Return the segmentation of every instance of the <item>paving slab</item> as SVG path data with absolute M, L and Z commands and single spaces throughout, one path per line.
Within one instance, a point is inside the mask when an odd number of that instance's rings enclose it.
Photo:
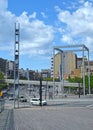
M 9 109 L 7 109 L 3 110 L 0 114 L 0 130 L 13 130 L 13 110 Z
M 86 108 L 82 107 L 75 108 L 71 107 L 41 107 L 43 108 L 38 107 L 34 107 L 32 108 L 18 109 L 14 110 L 14 130 L 93 130 L 93 109 Z

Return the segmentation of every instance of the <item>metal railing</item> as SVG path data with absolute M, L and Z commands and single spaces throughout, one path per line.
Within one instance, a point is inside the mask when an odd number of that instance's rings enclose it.
M 4 110 L 4 106 L 5 102 L 4 99 L 0 99 L 0 113 Z

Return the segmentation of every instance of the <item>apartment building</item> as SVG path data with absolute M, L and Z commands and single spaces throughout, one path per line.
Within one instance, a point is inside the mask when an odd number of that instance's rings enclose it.
M 54 74 L 56 78 L 59 78 L 60 76 L 60 69 L 62 57 L 61 58 L 61 53 L 57 53 L 55 56 L 54 63 L 54 70 L 55 70 Z
M 54 61 L 52 57 L 51 59 L 51 77 L 53 77 L 53 72 L 55 77 L 55 78 L 59 78 L 60 76 L 60 70 L 61 60 L 63 61 L 63 67 L 64 79 L 68 79 L 69 75 L 71 78 L 78 77 L 82 77 L 82 70 L 83 72 L 82 66 L 83 68 L 82 64 L 83 58 L 78 58 L 77 55 L 72 52 L 71 52 L 67 51 L 69 52 L 64 52 L 63 57 L 64 59 L 62 60 L 61 53 L 57 53 L 54 58 Z M 84 69 L 85 75 L 88 75 L 88 62 L 86 57 L 84 57 Z M 90 73 L 91 74 L 93 74 L 93 61 L 89 61 Z M 54 73 L 53 71 L 54 69 Z
M 60 69 L 63 69 L 59 67 L 61 67 L 61 62 L 63 62 L 62 65 L 63 63 L 63 68 L 64 78 L 67 79 L 70 74 L 74 72 L 74 69 L 76 69 L 76 54 L 72 53 L 74 52 L 67 51 L 69 52 L 64 52 L 63 55 L 63 61 L 62 58 L 61 53 L 57 53 L 54 58 L 54 61 L 52 57 L 51 59 L 51 77 L 53 77 L 53 71 L 54 69 L 54 74 L 56 78 L 59 78 L 60 76 Z
M 49 69 L 43 69 L 41 70 L 42 76 L 43 78 L 47 77 L 51 77 L 51 70 Z
M 0 71 L 3 72 L 6 78 L 13 77 L 14 73 L 14 62 L 12 61 L 1 58 L 0 59 Z
M 54 67 L 53 62 L 53 57 L 51 57 L 51 76 L 53 79 L 53 71 Z
M 14 61 L 12 61 L 6 60 L 6 66 L 5 70 L 6 70 L 5 74 L 7 78 L 11 78 L 9 77 L 13 78 L 14 76 Z
M 20 69 L 19 70 L 19 78 L 21 79 L 22 78 L 26 78 L 26 71 L 22 68 Z
M 68 76 L 72 74 L 76 68 L 76 54 L 73 53 L 73 52 L 67 51 L 69 52 L 64 52 L 64 56 L 63 63 L 64 61 L 63 65 L 64 69 L 63 67 L 64 73 L 64 77 L 67 78 L 68 78 Z
M 88 75 L 88 61 L 86 61 L 84 62 L 85 68 L 85 75 Z M 90 74 L 92 74 L 93 76 L 93 61 L 91 61 L 89 62 L 90 68 Z
M 0 58 L 0 71 L 2 71 L 5 75 L 6 71 L 6 60 L 2 58 Z

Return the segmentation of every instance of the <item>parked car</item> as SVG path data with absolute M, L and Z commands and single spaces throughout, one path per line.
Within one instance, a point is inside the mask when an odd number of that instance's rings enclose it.
M 10 95 L 9 100 L 14 100 L 14 98 L 15 97 L 11 96 Z
M 22 102 L 27 102 L 27 101 L 26 97 L 22 95 L 22 96 L 19 97 L 19 101 Z
M 34 105 L 40 105 L 40 98 L 32 98 L 30 101 L 31 104 Z M 42 105 L 47 105 L 47 101 L 42 99 Z
M 9 101 L 10 100 L 14 100 L 14 94 L 13 93 L 9 93 L 8 96 Z

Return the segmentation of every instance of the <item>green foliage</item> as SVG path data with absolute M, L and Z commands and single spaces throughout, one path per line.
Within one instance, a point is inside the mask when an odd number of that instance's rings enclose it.
M 5 89 L 7 86 L 4 80 L 4 76 L 2 72 L 0 70 L 0 90 Z
M 4 76 L 2 72 L 0 70 L 0 80 L 4 80 Z
M 48 79 L 46 76 L 44 79 L 43 77 L 43 81 L 53 81 L 53 78 L 52 77 L 48 77 Z M 61 80 L 59 78 L 55 78 L 55 81 L 58 82 Z
M 93 75 L 91 75 L 90 78 L 90 87 L 93 88 Z
M 71 82 L 75 83 L 79 82 L 82 83 L 82 78 L 78 77 L 71 78 L 69 75 L 68 81 Z
M 58 82 L 61 80 L 59 78 L 55 78 L 55 81 Z
M 46 81 L 53 81 L 53 78 L 51 77 L 46 78 L 48 77 L 44 77 L 43 80 Z
M 92 90 L 93 86 L 93 75 L 90 75 L 90 87 Z M 88 87 L 88 83 L 89 85 L 88 80 L 88 76 L 85 76 L 85 81 L 87 89 Z
M 77 83 L 78 82 L 83 83 L 83 79 L 78 77 L 72 78 L 71 79 L 70 75 L 68 81 L 70 82 Z M 90 75 L 90 87 L 92 90 L 93 86 L 93 75 Z M 85 76 L 85 84 L 86 88 L 89 88 L 88 84 L 89 84 L 88 76 Z
M 27 78 L 25 77 L 20 77 L 20 80 L 27 80 Z

